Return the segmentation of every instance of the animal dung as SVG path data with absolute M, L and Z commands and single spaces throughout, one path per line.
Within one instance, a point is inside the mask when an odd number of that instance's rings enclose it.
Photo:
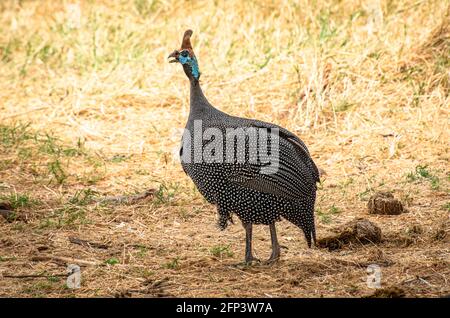
M 333 236 L 323 238 L 318 240 L 316 246 L 323 248 L 327 248 L 331 251 L 332 250 L 340 249 L 346 245 L 353 244 L 358 244 L 377 243 L 381 242 L 382 238 L 382 233 L 380 228 L 375 224 L 369 220 L 360 218 L 349 222 L 344 225 L 336 230 L 337 234 Z
M 389 192 L 377 192 L 369 199 L 368 204 L 368 210 L 369 214 L 395 215 L 400 214 L 404 212 L 404 208 L 400 200 L 394 198 L 393 194 Z
M 352 229 L 356 239 L 363 243 L 368 243 L 372 242 L 375 243 L 381 241 L 381 229 L 377 225 L 370 221 L 365 219 L 358 219 L 354 224 L 350 224 L 350 228 Z

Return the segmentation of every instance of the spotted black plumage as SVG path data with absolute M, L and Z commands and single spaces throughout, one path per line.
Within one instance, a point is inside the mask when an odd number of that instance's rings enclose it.
M 319 172 L 305 144 L 296 136 L 282 127 L 261 121 L 231 116 L 217 109 L 210 104 L 202 92 L 199 81 L 200 74 L 197 61 L 190 42 L 192 31 L 188 30 L 184 35 L 181 50 L 177 50 L 170 54 L 171 62 L 180 62 L 190 82 L 190 112 L 186 127 L 188 134 L 184 136 L 180 153 L 184 170 L 207 201 L 217 206 L 219 217 L 218 226 L 224 230 L 232 219 L 232 214 L 236 214 L 242 222 L 246 231 L 246 263 L 254 260 L 251 249 L 252 224 L 264 224 L 270 226 L 272 242 L 272 255 L 269 261 L 273 261 L 279 258 L 280 248 L 276 237 L 275 222 L 284 218 L 302 229 L 309 247 L 315 238 L 314 209 L 316 194 L 316 184 L 319 180 Z M 199 162 L 192 160 L 188 162 L 185 158 L 194 158 L 199 150 L 192 146 L 195 133 L 202 135 L 209 130 L 226 137 L 229 129 L 267 129 L 269 140 L 273 139 L 271 131 L 278 130 L 278 155 L 276 159 L 277 168 L 270 173 L 263 171 L 268 165 L 259 154 L 251 151 L 261 147 L 263 139 L 251 140 L 248 134 L 244 134 L 245 141 L 242 145 L 232 144 L 235 160 L 230 162 L 225 160 L 226 152 L 232 148 L 225 140 L 215 140 L 219 135 L 201 141 L 201 151 L 207 150 L 212 141 L 223 143 L 224 153 L 215 153 L 216 148 L 209 149 L 215 160 L 203 160 Z M 186 149 L 186 138 L 191 138 L 189 149 Z M 243 155 L 244 161 L 238 161 L 239 155 Z M 276 149 L 269 145 L 269 153 Z M 202 124 L 196 127 L 196 122 Z

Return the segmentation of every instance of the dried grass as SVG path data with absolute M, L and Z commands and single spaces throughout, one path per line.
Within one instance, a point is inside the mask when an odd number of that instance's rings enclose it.
M 11 222 L 0 220 L 0 273 L 61 275 L 66 268 L 51 261 L 32 261 L 39 254 L 76 258 L 105 265 L 82 267 L 82 289 L 65 289 L 63 278 L 0 279 L 0 296 L 40 297 L 125 296 L 143 297 L 198 296 L 279 297 L 360 297 L 374 294 L 366 285 L 366 266 L 375 263 L 382 267 L 382 287 L 399 287 L 409 296 L 431 297 L 449 294 L 449 172 L 448 168 L 449 114 L 449 1 L 382 1 L 380 6 L 369 5 L 373 1 L 281 1 L 177 1 L 8 1 L 0 2 L 0 127 L 7 137 L 18 123 L 30 123 L 29 133 L 40 138 L 0 139 L 0 195 L 25 203 L 16 210 L 22 219 Z M 305 141 L 318 165 L 327 172 L 317 196 L 317 229 L 319 239 L 355 217 L 366 217 L 382 228 L 383 243 L 351 246 L 332 252 L 320 249 L 307 249 L 300 230 L 284 221 L 278 226 L 283 259 L 275 266 L 235 267 L 243 258 L 243 230 L 238 224 L 221 233 L 215 226 L 216 210 L 202 199 L 173 157 L 188 114 L 188 84 L 181 69 L 165 61 L 168 54 L 179 45 L 180 36 L 187 27 L 194 29 L 193 43 L 202 73 L 202 86 L 210 101 L 226 112 L 278 123 L 299 135 Z M 376 191 L 392 191 L 406 206 L 409 212 L 394 216 L 367 215 L 367 199 Z M 157 188 L 156 197 L 133 205 L 106 206 L 84 203 L 80 194 L 101 196 L 140 192 Z M 255 248 L 260 257 L 268 257 L 270 241 L 267 228 L 256 227 Z M 107 250 L 70 243 L 70 237 L 108 245 Z M 57 136 L 61 151 L 49 151 L 45 132 Z M 210 253 L 217 246 L 225 246 L 230 253 Z M 78 149 L 78 154 L 66 155 L 67 148 Z M 428 174 L 416 172 L 422 166 Z

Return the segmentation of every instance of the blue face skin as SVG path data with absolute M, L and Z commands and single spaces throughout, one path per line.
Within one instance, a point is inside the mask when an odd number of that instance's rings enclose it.
M 191 57 L 187 51 L 183 51 L 179 56 L 178 58 L 179 62 L 183 65 L 189 65 L 191 68 L 191 72 L 194 77 L 194 78 L 198 80 L 200 74 L 198 65 L 197 61 L 195 57 Z

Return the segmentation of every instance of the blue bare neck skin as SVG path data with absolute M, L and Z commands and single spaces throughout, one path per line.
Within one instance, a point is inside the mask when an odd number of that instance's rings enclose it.
M 190 122 L 196 119 L 203 119 L 214 113 L 220 112 L 209 103 L 207 99 L 204 95 L 199 82 L 200 73 L 197 61 L 195 57 L 190 55 L 186 56 L 180 55 L 179 61 L 182 65 L 185 72 L 190 82 L 190 107 L 189 122 Z
M 179 61 L 183 66 L 188 77 L 191 78 L 196 79 L 198 82 L 200 75 L 200 73 L 197 60 L 196 60 L 195 56 L 186 56 L 180 55 L 179 57 Z
M 190 107 L 189 120 L 197 119 L 201 119 L 206 115 L 216 110 L 208 101 L 203 92 L 201 88 L 198 80 L 193 78 L 189 78 L 190 80 Z

